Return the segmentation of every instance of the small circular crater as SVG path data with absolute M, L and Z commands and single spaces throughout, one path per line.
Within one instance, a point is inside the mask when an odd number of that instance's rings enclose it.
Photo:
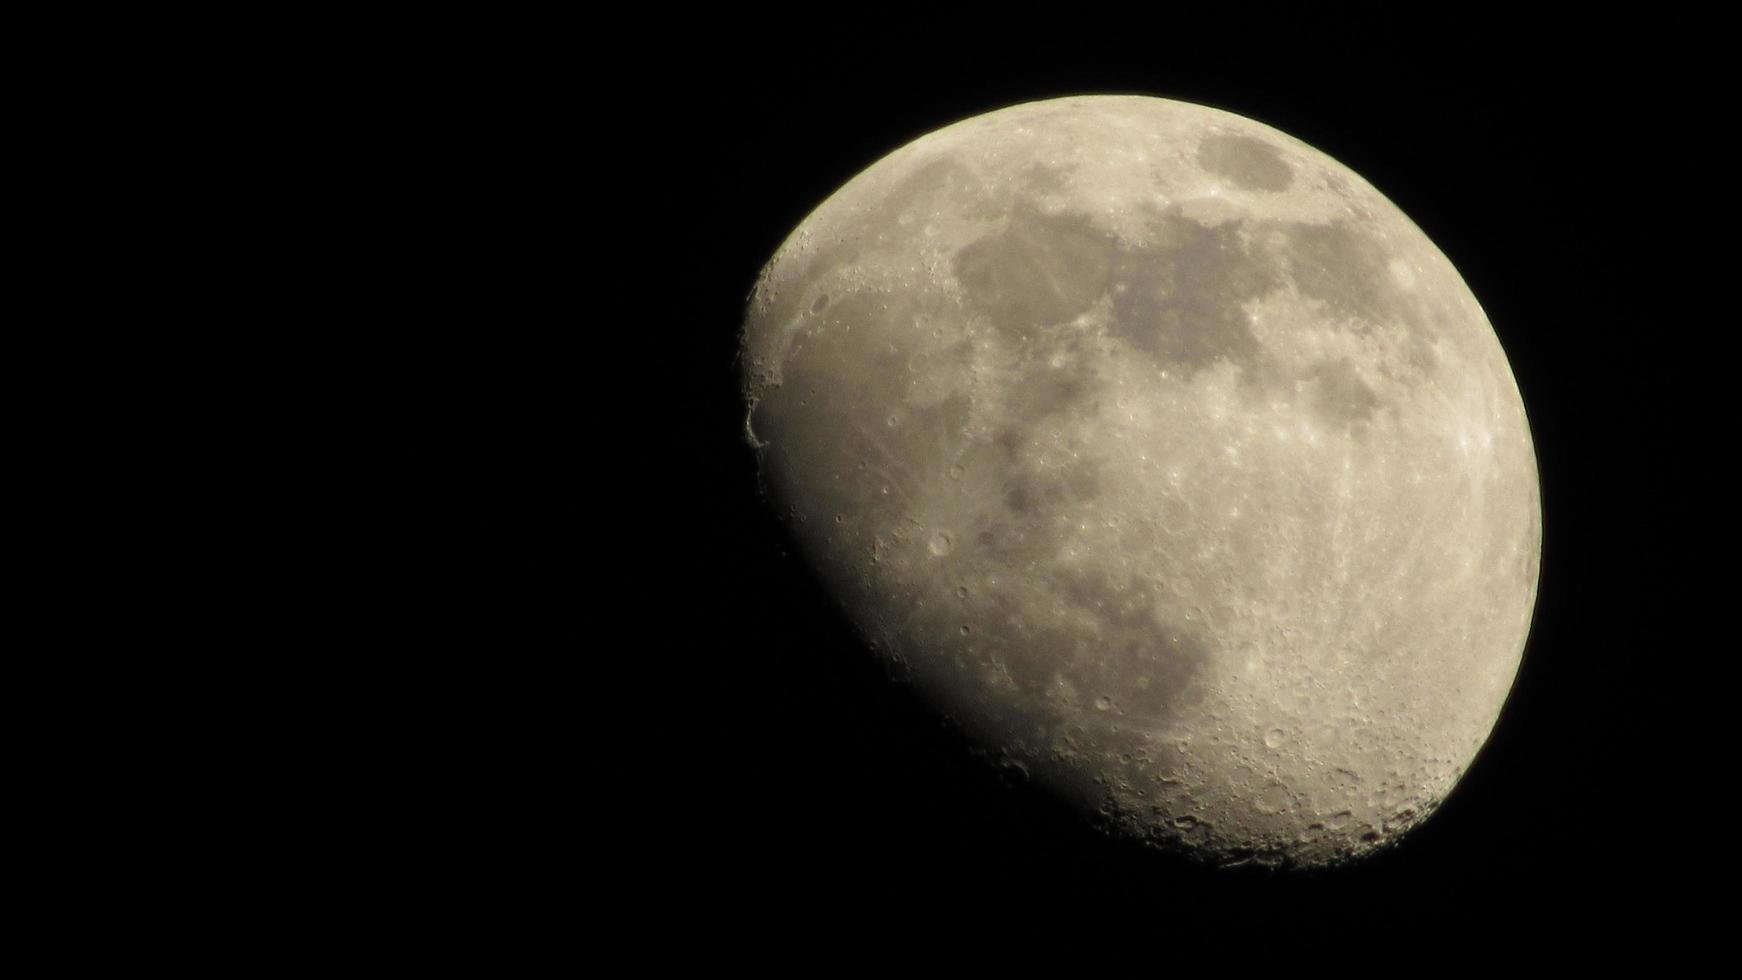
M 1282 813 L 1292 808 L 1293 801 L 1292 796 L 1287 787 L 1278 782 L 1273 781 L 1266 785 L 1257 798 L 1256 807 L 1261 813 L 1272 814 Z

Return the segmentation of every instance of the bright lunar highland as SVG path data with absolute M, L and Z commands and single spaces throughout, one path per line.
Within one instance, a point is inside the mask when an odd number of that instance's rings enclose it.
M 1028 103 L 969 119 L 919 138 L 860 173 L 808 216 L 773 256 L 753 290 L 741 343 L 749 432 L 768 491 L 806 556 L 875 651 L 999 761 L 1120 830 L 1212 863 L 1318 866 L 1342 862 L 1390 844 L 1444 800 L 1490 733 L 1520 664 L 1537 587 L 1542 532 L 1537 466 L 1519 391 L 1495 332 L 1457 271 L 1416 225 L 1361 177 L 1298 139 L 1223 111 L 1154 97 L 1096 96 Z

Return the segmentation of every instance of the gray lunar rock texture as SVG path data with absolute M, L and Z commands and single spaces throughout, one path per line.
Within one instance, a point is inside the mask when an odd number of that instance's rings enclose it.
M 1125 831 L 1212 863 L 1332 865 L 1384 847 L 1432 811 L 1453 787 L 1491 731 L 1519 666 L 1536 594 L 1541 540 L 1538 471 L 1521 398 L 1496 334 L 1455 268 L 1402 212 L 1352 171 L 1296 139 L 1228 112 L 1150 97 L 1092 96 L 1024 104 L 965 120 L 911 142 L 859 174 L 807 217 L 768 263 L 752 295 L 741 341 L 748 430 L 768 490 L 808 559 L 880 656 L 1004 763 Z

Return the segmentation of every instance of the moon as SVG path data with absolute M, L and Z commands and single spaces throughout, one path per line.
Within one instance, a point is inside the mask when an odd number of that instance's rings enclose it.
M 1297 139 L 1227 111 L 1146 96 L 1090 96 L 1021 104 L 952 124 L 897 149 L 848 182 L 803 221 L 763 269 L 750 298 L 740 344 L 748 431 L 766 490 L 804 554 L 877 655 L 1004 766 L 1076 805 L 1100 826 L 1215 865 L 1328 866 L 1392 845 L 1443 802 L 1491 733 L 1521 661 L 1537 590 L 1542 513 L 1536 461 L 1521 396 L 1496 333 L 1459 273 L 1418 227 L 1359 175 Z

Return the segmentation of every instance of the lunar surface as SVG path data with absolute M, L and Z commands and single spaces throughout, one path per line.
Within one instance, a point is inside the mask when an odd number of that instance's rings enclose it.
M 741 341 L 748 428 L 768 492 L 805 554 L 878 655 L 1006 766 L 1075 803 L 1101 824 L 1211 863 L 1328 866 L 1386 847 L 1432 811 L 1459 780 L 1492 729 L 1520 662 L 1536 596 L 1541 538 L 1537 468 L 1521 397 L 1496 334 L 1459 274 L 1422 231 L 1360 176 L 1298 140 L 1235 114 L 1163 99 L 1107 96 L 1028 103 L 966 120 L 915 140 L 859 174 L 807 217 L 768 263 L 752 294 Z

